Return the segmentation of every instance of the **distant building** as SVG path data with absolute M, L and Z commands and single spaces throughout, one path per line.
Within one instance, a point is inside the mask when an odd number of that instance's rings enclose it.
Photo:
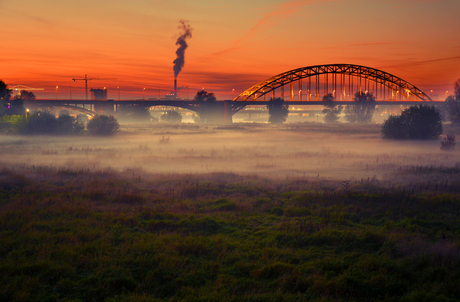
M 92 100 L 107 100 L 107 89 L 103 88 L 105 89 L 90 89 L 91 93 L 91 96 Z

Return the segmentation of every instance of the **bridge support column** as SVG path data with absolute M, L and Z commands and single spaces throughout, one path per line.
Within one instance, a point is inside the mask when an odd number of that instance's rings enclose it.
M 225 100 L 224 103 L 224 124 L 231 124 L 232 122 L 231 105 L 232 100 Z

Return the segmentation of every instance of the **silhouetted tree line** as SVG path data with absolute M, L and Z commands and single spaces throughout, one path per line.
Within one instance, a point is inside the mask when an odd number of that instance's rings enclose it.
M 57 119 L 53 114 L 45 112 L 37 112 L 28 116 L 26 120 L 19 126 L 19 133 L 31 135 L 71 135 L 82 134 L 85 130 L 86 116 L 82 114 L 75 117 L 69 115 L 63 110 Z M 94 135 L 113 135 L 119 128 L 118 121 L 112 116 L 98 115 L 87 121 L 86 128 L 88 133 Z

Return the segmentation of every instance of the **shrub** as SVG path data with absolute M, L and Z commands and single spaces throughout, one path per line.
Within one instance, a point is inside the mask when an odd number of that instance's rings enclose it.
M 441 145 L 440 148 L 443 150 L 453 150 L 455 147 L 456 141 L 456 137 L 454 133 L 450 133 L 446 135 L 446 137 L 441 141 Z
M 115 133 L 119 128 L 119 126 L 118 122 L 115 118 L 114 116 L 98 115 L 88 122 L 87 127 L 88 132 L 93 135 L 111 135 Z
M 37 112 L 37 113 L 30 115 L 25 123 L 23 128 L 22 128 L 21 132 L 25 134 L 55 134 L 57 127 L 57 120 L 55 116 L 49 113 L 45 112 Z
M 419 105 L 421 106 L 413 106 L 404 110 L 400 116 L 391 116 L 383 123 L 381 132 L 384 138 L 401 139 L 434 139 L 439 137 L 443 130 L 442 129 L 441 117 L 439 111 L 433 106 Z
M 75 118 L 74 118 L 69 115 L 63 114 L 58 117 L 56 121 L 56 129 L 55 129 L 57 134 L 63 134 L 63 135 L 72 133 L 74 128 Z
M 27 134 L 56 134 L 60 135 L 77 134 L 83 132 L 84 128 L 84 124 L 79 122 L 73 117 L 66 114 L 62 114 L 57 118 L 53 115 L 49 113 L 43 112 L 38 112 L 29 116 L 22 126 L 20 132 Z
M 173 111 L 168 111 L 164 113 L 161 117 L 161 120 L 165 122 L 172 123 L 180 123 L 182 120 L 182 114 L 179 112 L 175 110 L 171 110 Z

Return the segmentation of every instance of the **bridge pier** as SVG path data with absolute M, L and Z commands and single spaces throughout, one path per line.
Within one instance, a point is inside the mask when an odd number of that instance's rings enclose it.
M 232 100 L 225 100 L 224 103 L 224 113 L 223 117 L 224 117 L 223 123 L 226 124 L 232 124 L 232 123 L 231 104 Z

